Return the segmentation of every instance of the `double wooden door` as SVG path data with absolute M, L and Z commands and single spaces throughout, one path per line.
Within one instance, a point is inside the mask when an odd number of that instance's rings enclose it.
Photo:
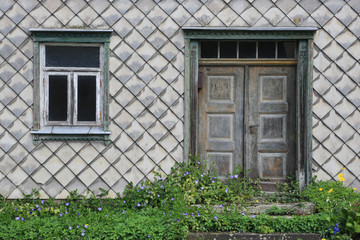
M 197 146 L 200 157 L 214 163 L 221 178 L 227 178 L 237 165 L 242 165 L 245 169 L 249 169 L 249 177 L 262 179 L 263 190 L 273 191 L 275 183 L 285 181 L 289 175 L 295 174 L 296 164 L 295 151 L 296 143 L 295 134 L 296 120 L 295 116 L 296 76 L 296 68 L 288 66 L 245 66 L 223 67 L 199 67 L 201 86 L 199 90 L 199 100 L 198 141 Z

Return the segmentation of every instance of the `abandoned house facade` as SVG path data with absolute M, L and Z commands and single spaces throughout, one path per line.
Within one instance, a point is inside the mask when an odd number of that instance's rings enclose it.
M 122 192 L 130 181 L 136 184 L 154 177 L 154 170 L 166 175 L 174 164 L 187 161 L 189 153 L 214 162 L 221 178 L 225 178 L 239 164 L 250 170 L 249 177 L 261 177 L 264 188 L 270 191 L 276 182 L 286 180 L 288 176 L 295 175 L 303 187 L 316 175 L 318 180 L 337 180 L 338 173 L 343 172 L 346 186 L 360 188 L 360 0 L 17 0 L 1 0 L 0 12 L 0 195 L 9 199 L 21 198 L 37 188 L 42 198 L 66 198 L 74 189 L 83 195 L 89 189 L 97 193 L 100 188 L 108 190 L 111 198 Z

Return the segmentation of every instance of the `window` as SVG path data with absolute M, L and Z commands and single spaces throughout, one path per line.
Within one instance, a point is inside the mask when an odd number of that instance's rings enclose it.
M 108 63 L 109 41 L 111 31 L 105 30 L 53 30 L 31 29 L 35 43 L 35 49 L 34 62 L 36 66 L 34 77 L 34 126 L 32 132 L 34 136 L 34 141 L 45 140 L 104 140 L 107 144 L 109 135 L 108 126 Z
M 237 58 L 252 59 L 250 58 L 265 59 L 296 59 L 296 41 L 253 41 L 245 40 L 243 41 L 201 41 L 201 55 L 200 53 L 201 58 L 220 58 L 218 59 L 231 58 L 235 59 Z

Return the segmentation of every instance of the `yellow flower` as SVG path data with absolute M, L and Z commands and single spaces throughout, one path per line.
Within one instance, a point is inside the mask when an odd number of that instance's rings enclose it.
M 347 168 L 343 167 L 342 170 L 345 170 Z
M 319 191 L 323 191 L 323 188 L 319 188 Z
M 342 177 L 340 177 L 339 180 L 341 182 L 343 182 L 345 179 Z
M 327 240 L 324 238 L 322 239 L 320 240 Z
M 353 188 L 354 191 L 358 189 L 357 188 Z
M 343 173 L 339 173 L 341 174 L 338 174 L 338 178 L 343 178 Z
M 332 187 L 328 192 L 329 193 L 333 192 L 333 191 Z

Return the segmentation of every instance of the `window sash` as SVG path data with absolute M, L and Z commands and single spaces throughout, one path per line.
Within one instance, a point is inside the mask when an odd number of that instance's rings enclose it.
M 45 72 L 46 76 L 44 82 L 44 106 L 45 106 L 43 114 L 44 116 L 44 125 L 47 126 L 100 126 L 102 122 L 101 110 L 103 105 L 102 100 L 103 95 L 101 90 L 100 77 L 100 72 Z M 49 93 L 49 76 L 67 76 L 67 92 L 68 96 L 67 109 L 67 121 L 49 121 L 49 115 L 50 110 L 49 101 L 50 98 Z M 95 96 L 96 100 L 95 112 L 96 114 L 95 121 L 78 121 L 78 76 L 95 76 L 96 86 Z

